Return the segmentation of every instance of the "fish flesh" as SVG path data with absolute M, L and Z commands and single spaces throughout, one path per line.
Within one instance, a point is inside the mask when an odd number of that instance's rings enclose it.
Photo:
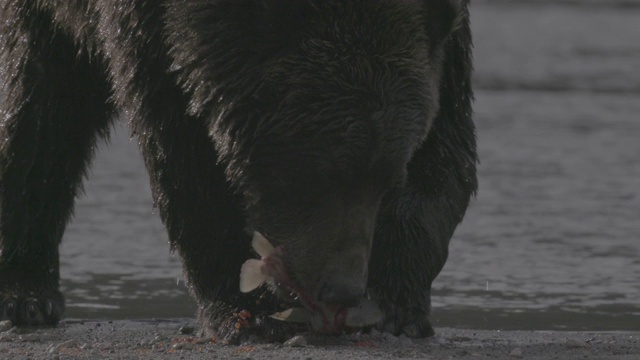
M 323 303 L 317 302 L 313 303 L 313 310 L 305 307 L 299 308 L 293 308 L 271 315 L 272 318 L 283 321 L 301 323 L 309 323 L 314 330 L 329 333 L 339 332 L 343 327 L 358 328 L 374 324 L 382 320 L 383 314 L 375 303 L 364 297 L 358 306 L 349 308 L 334 308 Z

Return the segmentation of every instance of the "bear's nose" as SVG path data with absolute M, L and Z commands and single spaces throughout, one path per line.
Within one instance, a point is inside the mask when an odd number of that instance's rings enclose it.
M 316 299 L 326 304 L 339 305 L 347 307 L 353 307 L 358 305 L 364 296 L 367 280 L 368 250 L 362 246 L 353 246 L 333 255 L 325 264 L 320 280 L 315 289 Z
M 346 307 L 354 307 L 358 305 L 363 298 L 365 289 L 361 286 L 355 286 L 351 284 L 327 284 L 325 283 L 320 290 L 317 297 L 319 301 L 327 304 L 340 305 Z

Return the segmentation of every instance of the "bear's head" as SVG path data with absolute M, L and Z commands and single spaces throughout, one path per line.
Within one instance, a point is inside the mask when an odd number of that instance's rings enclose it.
M 183 16 L 169 38 L 174 58 L 174 69 L 192 100 L 190 111 L 210 121 L 211 136 L 230 183 L 243 196 L 249 229 L 259 231 L 273 244 L 281 248 L 286 271 L 299 288 L 318 302 L 348 307 L 356 305 L 364 295 L 377 214 L 384 196 L 391 189 L 405 185 L 407 164 L 415 150 L 427 136 L 432 120 L 438 112 L 440 78 L 444 44 L 461 14 L 459 0 L 323 0 L 204 1 L 179 5 Z

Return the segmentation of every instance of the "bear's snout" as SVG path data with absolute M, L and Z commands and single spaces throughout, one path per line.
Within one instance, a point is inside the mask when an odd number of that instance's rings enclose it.
M 343 307 L 353 307 L 358 306 L 364 295 L 365 287 L 364 285 L 359 285 L 340 283 L 328 284 L 326 282 L 320 290 L 316 298 L 323 303 L 335 305 L 339 305 Z
M 333 256 L 326 262 L 321 278 L 314 294 L 316 299 L 321 302 L 328 304 L 339 305 L 346 307 L 352 307 L 359 304 L 364 295 L 367 279 L 368 248 L 358 246 Z

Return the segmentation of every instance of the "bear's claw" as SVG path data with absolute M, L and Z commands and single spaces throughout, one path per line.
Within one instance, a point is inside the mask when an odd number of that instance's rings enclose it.
M 10 320 L 16 325 L 25 325 L 29 326 L 38 325 L 55 325 L 61 320 L 64 312 L 64 299 L 61 293 L 57 290 L 41 291 L 37 293 L 30 292 L 24 293 L 25 292 L 7 291 L 0 288 L 0 320 Z

